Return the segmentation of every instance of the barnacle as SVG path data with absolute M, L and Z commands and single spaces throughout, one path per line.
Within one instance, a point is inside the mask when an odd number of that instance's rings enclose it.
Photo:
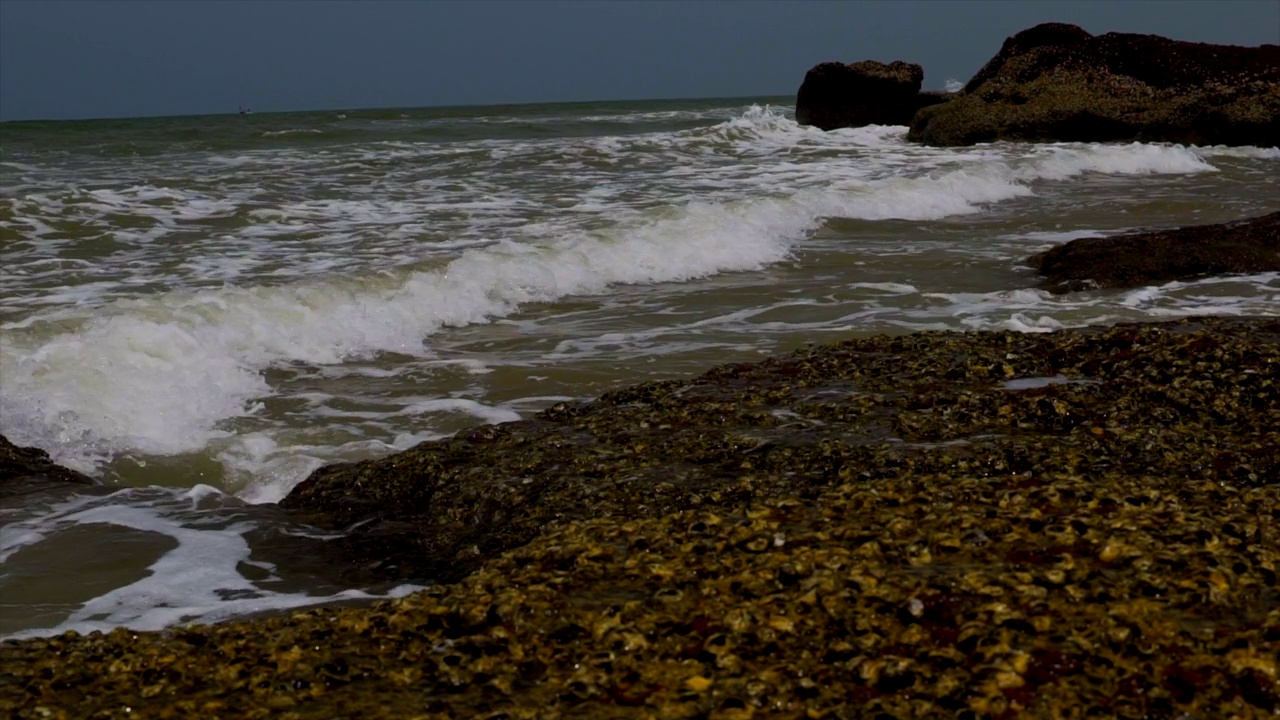
M 1275 648 L 1280 646 L 1280 450 L 1280 325 L 1271 320 L 1197 320 L 1045 334 L 943 333 L 857 339 L 743 367 L 720 368 L 692 381 L 643 384 L 582 405 L 557 405 L 533 420 L 420 446 L 390 459 L 322 469 L 288 504 L 352 521 L 354 482 L 401 531 L 378 539 L 402 571 L 443 581 L 409 598 L 357 607 L 323 608 L 156 634 L 127 632 L 36 639 L 0 644 L 0 713 L 19 718 L 102 716 L 159 717 L 750 717 L 953 717 L 964 711 L 1011 716 L 1250 716 L 1280 708 Z M 1089 380 L 1008 389 L 1011 375 Z M 356 537 L 342 553 L 372 553 Z

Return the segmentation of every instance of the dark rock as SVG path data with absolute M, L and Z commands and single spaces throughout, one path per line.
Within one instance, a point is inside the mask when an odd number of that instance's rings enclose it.
M 1206 145 L 1280 145 L 1280 45 L 1245 47 L 1185 42 L 1152 35 L 1116 33 L 1094 36 L 1075 26 L 1055 23 L 1037 26 L 1007 39 L 999 53 L 970 80 L 962 94 L 951 103 L 923 109 L 912 121 L 908 139 L 932 145 L 953 146 L 1000 140 L 1023 141 L 1113 141 L 1128 140 Z
M 1280 271 L 1280 211 L 1260 217 L 1227 223 L 1133 233 L 1109 237 L 1079 238 L 1029 258 L 1028 263 L 1044 276 L 1046 288 L 1058 293 L 1097 288 L 1121 288 L 1215 275 Z
M 898 61 L 888 64 L 868 60 L 849 64 L 834 62 L 821 63 L 809 70 L 797 94 L 796 119 L 799 124 L 816 126 L 824 130 L 871 125 L 907 125 L 920 105 L 918 97 L 923 77 L 922 66 Z
M 1080 44 L 1094 36 L 1078 26 L 1064 23 L 1043 23 L 1006 38 L 999 52 L 970 79 L 963 89 L 963 92 L 971 92 L 996 75 L 1003 66 L 1010 58 L 1044 46 L 1068 46 Z
M 753 364 L 721 367 L 693 380 L 649 383 L 608 393 L 590 403 L 557 405 L 528 420 L 479 428 L 451 439 L 424 443 L 388 458 L 320 468 L 283 501 L 289 509 L 311 513 L 308 522 L 332 529 L 353 528 L 334 545 L 351 555 L 351 563 L 377 565 L 388 578 L 455 580 L 559 524 L 592 519 L 657 517 L 695 507 L 716 507 L 727 513 L 762 499 L 790 496 L 811 499 L 834 481 L 871 482 L 905 473 L 1031 472 L 1097 463 L 1135 475 L 1178 476 L 1197 468 L 1227 473 L 1211 459 L 1221 453 L 1255 458 L 1243 475 L 1280 483 L 1280 460 L 1274 442 L 1251 433 L 1280 400 L 1280 386 L 1267 391 L 1239 390 L 1240 411 L 1213 408 L 1222 393 L 1180 398 L 1177 413 L 1168 412 L 1164 387 L 1176 376 L 1191 382 L 1190 368 L 1163 365 L 1147 374 L 1123 369 L 1117 350 L 1137 343 L 1125 329 L 1102 336 L 1080 330 L 1043 336 L 1018 333 L 935 333 L 858 339 Z M 1142 339 L 1143 353 L 1176 354 L 1185 343 L 1170 326 L 1152 326 Z M 1016 377 L 1059 377 L 1091 379 L 1010 394 L 1003 381 Z M 1147 405 L 1134 400 L 1139 377 L 1152 394 Z M 1090 427 L 1127 427 L 1123 434 L 1099 436 Z M 1214 369 L 1204 365 L 1194 376 L 1218 384 Z M 1262 336 L 1247 341 L 1223 330 L 1235 342 L 1256 347 Z M 1129 378 L 1118 384 L 1096 383 L 1118 373 Z M 1255 360 L 1221 360 L 1224 368 Z M 1193 417 L 1213 425 L 1190 429 Z M 1152 448 L 1179 447 L 1179 455 Z M 1204 446 L 1192 452 L 1189 436 Z
M 915 106 L 916 110 L 947 102 L 957 97 L 956 93 L 933 91 L 926 91 L 918 94 L 915 100 Z
M 690 382 L 648 383 L 444 444 L 428 443 L 376 464 L 325 471 L 300 490 L 299 504 L 354 503 L 373 521 L 411 524 L 428 496 L 453 505 L 435 517 L 467 523 L 463 494 L 487 483 L 511 499 L 505 512 L 527 529 L 529 509 L 542 504 L 543 522 L 527 543 L 491 557 L 463 580 L 365 607 L 313 608 L 222 624 L 0 641 L 0 717 L 29 720 L 52 718 L 512 718 L 981 717 L 1272 717 L 1279 700 L 1274 674 L 1280 630 L 1276 569 L 1280 564 L 1280 322 L 1277 318 L 1198 318 L 1046 333 L 957 332 L 854 339 L 752 364 L 722 367 Z M 564 486 L 595 486 L 573 507 Z M 370 493 L 386 498 L 379 508 L 361 500 Z
M 58 483 L 97 484 L 95 480 L 83 474 L 56 464 L 50 458 L 47 452 L 38 448 L 17 446 L 0 434 L 0 489 L 7 493 L 20 484 L 41 483 Z

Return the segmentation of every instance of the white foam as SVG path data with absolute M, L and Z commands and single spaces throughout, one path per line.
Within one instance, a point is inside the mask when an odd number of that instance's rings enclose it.
M 407 449 L 422 442 L 444 438 L 450 434 L 426 429 L 415 432 L 399 432 L 389 441 L 366 439 L 340 443 L 308 443 L 295 437 L 295 432 L 280 432 L 273 434 L 262 432 L 243 433 L 225 442 L 225 447 L 217 453 L 215 458 L 223 467 L 226 486 L 240 499 L 254 504 L 279 502 L 302 480 L 324 465 L 356 457 L 376 457 Z
M 792 244 L 826 215 L 926 218 L 976 210 L 976 205 L 1029 191 L 1005 180 L 959 171 L 931 178 L 845 185 L 846 191 L 808 191 L 791 197 L 716 204 L 698 202 L 637 217 L 606 230 L 529 244 L 506 241 L 466 250 L 441 270 L 304 282 L 283 286 L 231 287 L 195 292 L 174 292 L 114 303 L 79 319 L 71 331 L 63 323 L 24 321 L 23 327 L 4 327 L 5 392 L 0 421 L 21 439 L 55 450 L 63 460 L 83 447 L 171 454 L 198 450 L 219 435 L 218 421 L 254 412 L 253 399 L 269 392 L 261 370 L 281 361 L 332 364 L 382 351 L 424 356 L 424 340 L 441 327 L 467 325 L 506 315 L 522 304 L 602 291 L 614 284 L 686 281 L 721 272 L 756 269 L 786 257 Z
M 243 214 L 254 219 L 234 236 L 214 236 L 198 248 L 180 245 L 181 263 L 165 262 L 166 244 L 150 231 L 129 237 L 139 248 L 83 271 L 112 273 L 101 280 L 50 289 L 46 281 L 63 270 L 37 253 L 22 257 L 21 269 L 38 290 L 10 294 L 27 307 L 17 320 L 0 326 L 0 365 L 4 376 L 0 428 L 17 441 L 46 447 L 60 460 L 87 469 L 120 452 L 168 455 L 196 451 L 228 438 L 225 422 L 257 413 L 259 399 L 272 393 L 263 372 L 282 365 L 333 366 L 389 352 L 428 359 L 432 337 L 442 328 L 491 322 L 528 304 L 604 292 L 619 285 L 685 282 L 723 273 L 754 271 L 786 258 L 827 218 L 930 220 L 979 212 L 991 204 L 1032 195 L 1039 184 L 1089 173 L 1188 173 L 1214 170 L 1196 152 L 1177 146 L 1072 144 L 941 149 L 907 145 L 900 127 L 867 127 L 827 133 L 801 126 L 774 108 L 750 108 L 740 116 L 697 130 L 574 140 L 488 140 L 462 144 L 392 142 L 356 148 L 342 167 L 352 181 L 399 156 L 417 159 L 406 167 L 480 163 L 464 188 L 449 177 L 404 175 L 394 193 L 354 191 L 345 198 L 316 199 L 295 193 Z M 259 203 L 259 188 L 245 187 L 241 174 L 269 183 L 299 182 L 308 190 L 331 173 L 335 162 L 294 152 L 234 154 L 222 195 L 134 183 L 21 201 L 87 209 L 86 222 L 101 222 L 96 214 L 125 212 L 150 218 L 161 235 Z M 280 470 L 249 447 L 231 453 L 280 479 L 310 464 Z M 190 288 L 140 295 L 134 285 L 161 282 L 181 288 L 188 277 Z M 602 161 L 626 165 L 623 176 L 597 168 Z M 497 171 L 511 157 L 520 168 L 511 178 Z M 911 291 L 889 284 L 864 289 L 903 294 Z M 550 156 L 559 164 L 549 170 L 528 158 Z M 547 211 L 552 200 L 576 211 Z M 31 311 L 47 301 L 54 309 Z
M 139 313 L 92 318 L 75 331 L 56 334 L 27 345 L 17 333 L 6 333 L 0 347 L 0 362 L 3 366 L 4 394 L 0 398 L 0 420 L 15 442 L 37 442 L 51 451 L 60 462 L 76 461 L 77 448 L 109 453 L 127 449 L 162 455 L 198 450 L 218 435 L 213 426 L 217 419 L 238 416 L 252 411 L 251 399 L 269 391 L 260 374 L 228 353 L 210 352 L 209 338 L 201 336 L 205 329 L 171 316 L 162 319 L 163 309 L 149 302 Z
M 1077 239 L 1089 237 L 1099 237 L 1119 232 L 1115 230 L 1108 231 L 1087 229 L 1073 230 L 1035 231 L 1003 236 L 1000 239 L 1026 240 L 1038 243 L 1062 243 Z
M 914 285 L 902 283 L 882 282 L 855 282 L 847 286 L 852 289 L 865 289 L 881 291 L 893 295 L 906 295 L 918 293 L 920 291 Z
M 282 446 L 275 437 L 263 432 L 240 433 L 228 442 L 227 446 L 216 454 L 216 460 L 222 464 L 224 471 L 224 482 L 229 490 L 238 491 L 239 498 L 255 503 L 280 501 L 294 485 L 333 459 L 333 448 L 302 444 Z
M 915 330 L 942 329 L 958 321 L 962 327 L 984 330 L 1014 330 L 1024 332 L 1044 332 L 1066 328 L 1154 318 L 1174 318 L 1208 314 L 1229 316 L 1233 315 L 1270 316 L 1280 314 L 1280 273 L 1261 273 L 1250 275 L 1217 276 L 1124 290 L 1113 290 L 1057 295 L 1038 289 L 1005 290 L 987 293 L 924 293 L 923 297 L 936 302 L 927 307 L 893 311 L 906 320 L 891 319 L 892 323 Z M 948 321 L 940 324 L 938 317 Z
M 1191 149 L 1197 155 L 1203 157 L 1227 157 L 1272 160 L 1280 159 L 1280 147 L 1268 147 L 1240 146 L 1236 147 L 1224 146 L 1196 146 Z
M 401 410 L 393 414 L 400 416 L 430 414 L 442 412 L 461 412 L 475 417 L 485 423 L 492 424 L 516 421 L 522 419 L 519 414 L 511 410 L 482 403 L 472 400 L 461 398 L 438 398 L 411 401 Z
M 1203 172 L 1217 172 L 1216 168 L 1205 161 L 1193 151 L 1181 146 L 1152 145 L 1135 142 L 1127 145 L 1092 144 L 1070 145 L 1052 145 L 1030 150 L 1031 161 L 1016 174 L 1023 180 L 1061 180 L 1088 172 L 1111 174 L 1181 174 Z
M 271 137 L 284 136 L 298 134 L 323 134 L 322 130 L 315 128 L 294 128 L 275 131 L 266 131 L 261 134 L 265 137 Z
M 5 398 L 0 419 L 23 440 L 51 448 L 63 459 L 89 461 L 126 449 L 161 455 L 198 450 L 220 435 L 217 422 L 254 412 L 254 399 L 270 392 L 260 372 L 281 361 L 333 364 L 383 351 L 424 356 L 424 341 L 442 327 L 480 323 L 508 314 L 523 304 L 603 291 L 615 284 L 689 281 L 717 273 L 757 269 L 786 257 L 795 243 L 826 217 L 927 220 L 975 212 L 984 205 L 1033 193 L 1028 182 L 1044 178 L 1059 179 L 1086 172 L 1195 172 L 1213 169 L 1185 148 L 1133 144 L 1056 147 L 1034 151 L 1030 162 L 1011 167 L 1003 159 L 986 157 L 952 170 L 877 180 L 835 177 L 825 188 L 811 188 L 784 195 L 723 202 L 695 202 L 621 218 L 613 227 L 587 232 L 556 222 L 523 228 L 524 241 L 506 240 L 464 250 L 442 269 L 301 282 L 284 286 L 230 287 L 194 292 L 174 292 L 115 303 L 80 319 L 77 328 L 49 333 L 50 328 L 26 319 L 22 328 L 5 327 Z M 731 132 L 736 126 L 791 133 L 793 121 L 762 111 L 718 127 L 717 132 Z M 413 212 L 394 205 L 358 221 L 377 224 L 406 222 Z M 360 213 L 364 206 L 344 200 L 323 212 Z M 174 196 L 138 186 L 129 194 Z M 306 215 L 334 200 L 289 211 Z M 84 447 L 95 448 L 91 457 L 68 457 Z
M 404 584 L 381 596 L 355 588 L 321 596 L 275 591 L 263 586 L 280 579 L 273 565 L 250 559 L 251 550 L 243 535 L 255 526 L 253 522 L 241 519 L 234 506 L 223 507 L 228 498 L 214 487 L 198 486 L 186 491 L 157 489 L 123 490 L 105 497 L 83 497 L 54 505 L 47 511 L 22 522 L 0 528 L 0 563 L 11 561 L 17 550 L 40 543 L 45 537 L 78 525 L 112 525 L 167 537 L 177 544 L 149 565 L 144 576 L 88 601 L 53 627 L 27 630 L 8 635 L 11 639 L 79 632 L 107 631 L 120 626 L 150 632 L 180 623 L 213 622 L 239 615 L 292 608 L 341 600 L 404 596 L 420 587 Z M 253 582 L 239 571 L 242 564 L 252 566 L 268 577 Z
M 472 119 L 468 133 L 485 132 L 483 125 L 539 125 L 535 138 L 518 128 L 456 143 L 417 138 L 423 126 L 450 126 L 455 120 L 390 121 L 415 135 L 328 144 L 322 150 L 273 149 L 174 154 L 123 161 L 85 156 L 67 165 L 23 158 L 21 179 L 0 188 L 0 232 L 19 238 L 0 250 L 0 433 L 52 450 L 57 459 L 89 471 L 121 452 L 133 457 L 108 467 L 132 473 L 149 461 L 148 481 L 167 463 L 141 456 L 192 453 L 171 466 L 205 473 L 246 501 L 272 503 L 321 464 L 384 455 L 475 423 L 512 421 L 568 396 L 598 394 L 605 363 L 634 374 L 634 380 L 684 373 L 697 364 L 777 348 L 777 342 L 887 330 L 986 328 L 1035 331 L 1190 313 L 1274 315 L 1280 306 L 1280 274 L 1194 280 L 1135 291 L 1099 291 L 1060 297 L 1035 290 L 950 292 L 1030 284 L 1029 271 L 1008 266 L 1032 245 L 1116 232 L 1054 228 L 1032 203 L 998 203 L 1041 194 L 1073 213 L 1080 203 L 1127 201 L 1144 193 L 1144 175 L 1242 172 L 1265 177 L 1280 151 L 1260 148 L 994 143 L 970 148 L 931 148 L 905 142 L 906 127 L 870 126 L 832 131 L 798 126 L 784 109 L 722 109 L 610 115 Z M 0 562 L 34 562 L 15 553 L 80 524 L 107 522 L 156 535 L 160 549 L 179 545 L 115 591 L 68 613 L 49 633 L 124 625 L 144 629 L 352 596 L 317 589 L 314 597 L 274 592 L 239 575 L 236 563 L 248 561 L 249 516 L 208 511 L 233 502 L 214 488 L 169 492 L 168 501 L 127 491 L 0 527 Z M 1160 185 L 1161 194 L 1222 190 L 1237 174 Z M 582 137 L 581 122 L 616 126 L 617 134 Z M 826 222 L 828 218 L 913 221 L 886 225 Z M 529 303 L 569 299 L 560 309 L 528 308 Z M 536 383 L 545 397 L 510 398 Z M 507 318 L 500 327 L 451 330 Z M 1256 205 L 1257 193 L 1245 187 L 1238 200 Z M 1134 179 L 1071 179 L 1103 174 Z
M 1059 312 L 1074 305 L 1084 305 L 1092 301 L 1086 299 L 1064 298 L 1039 289 L 1019 289 L 984 293 L 923 293 L 924 298 L 940 301 L 946 304 L 932 306 L 926 310 L 909 312 L 908 316 L 925 314 L 931 318 L 949 317 L 959 321 L 962 326 L 973 329 L 1008 329 L 1026 332 L 1045 332 L 1066 327 L 1063 323 L 1047 312 Z M 1035 311 L 1047 314 L 1034 316 Z

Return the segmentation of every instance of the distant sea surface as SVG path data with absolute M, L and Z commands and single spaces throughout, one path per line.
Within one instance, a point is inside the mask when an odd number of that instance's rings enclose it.
M 788 97 L 459 108 L 365 110 L 0 125 L 0 433 L 102 479 L 102 489 L 51 491 L 0 504 L 0 636 L 162 626 L 412 590 L 337 586 L 305 565 L 263 560 L 263 543 L 326 535 L 272 516 L 269 505 L 322 464 L 384 455 L 479 424 L 522 419 L 551 404 L 648 380 L 689 377 L 709 368 L 848 337 L 940 329 L 1013 329 L 1025 332 L 1195 314 L 1280 315 L 1280 275 L 1267 274 L 1057 296 L 1039 290 L 1025 257 L 1071 239 L 1148 227 L 1220 222 L 1280 209 L 1280 149 L 1209 148 L 1148 144 L 998 144 L 948 150 L 907 145 L 903 126 L 822 131 L 795 124 Z

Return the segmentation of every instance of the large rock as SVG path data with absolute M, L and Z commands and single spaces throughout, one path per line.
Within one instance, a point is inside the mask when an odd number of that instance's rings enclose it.
M 464 580 L 372 606 L 316 608 L 215 625 L 0 642 L 0 716 L 23 720 L 54 718 L 466 718 L 1027 717 L 1274 718 L 1280 701 L 1274 649 L 1280 639 L 1280 324 L 1276 318 L 1204 319 L 1045 333 L 975 332 L 860 338 L 750 365 L 723 367 L 693 381 L 646 384 L 446 443 L 428 443 L 383 461 L 325 470 L 290 497 L 300 504 L 348 505 L 385 531 L 427 535 L 430 499 L 452 509 L 434 516 L 461 525 L 502 511 L 530 541 L 491 556 Z M 424 563 L 429 545 L 405 544 L 405 558 Z
M 1116 33 L 1094 36 L 1077 26 L 1054 23 L 1036 26 L 1007 39 L 999 53 L 970 80 L 960 97 L 946 104 L 921 110 L 912 121 L 908 139 L 932 145 L 953 146 L 1001 140 L 1024 141 L 1111 141 L 1130 140 L 1207 145 L 1280 145 L 1280 46 L 1245 47 L 1183 42 L 1152 35 Z
M 996 75 L 1010 58 L 1043 46 L 1071 46 L 1080 44 L 1092 38 L 1091 34 L 1078 26 L 1065 23 L 1043 23 L 1005 39 L 999 52 L 970 79 L 963 88 L 963 92 L 971 92 Z
M 380 459 L 322 467 L 293 491 L 282 503 L 291 510 L 312 513 L 312 524 L 354 530 L 332 544 L 351 554 L 353 563 L 374 565 L 388 577 L 452 581 L 467 575 L 492 558 L 561 523 L 590 519 L 656 517 L 694 507 L 734 508 L 751 501 L 787 496 L 811 499 L 836 477 L 869 481 L 907 471 L 922 473 L 976 472 L 975 467 L 1028 473 L 1106 458 L 1129 464 L 1131 473 L 1158 476 L 1183 472 L 1184 455 L 1166 455 L 1161 447 L 1181 447 L 1188 429 L 1151 427 L 1153 406 L 1121 407 L 1128 397 L 1092 384 L 1062 385 L 1063 392 L 1081 393 L 1080 405 L 1017 404 L 1002 383 L 1012 377 L 1096 377 L 1102 366 L 1114 361 L 1114 346 L 1091 335 L 1009 335 L 930 334 L 862 339 L 754 365 L 722 367 L 694 380 L 651 383 L 612 392 L 588 404 L 559 404 L 527 420 L 479 429 Z M 1194 463 L 1209 468 L 1211 456 L 1240 441 L 1232 453 L 1260 457 L 1250 472 L 1280 483 L 1280 458 L 1271 447 L 1243 449 L 1259 439 L 1250 435 L 1219 442 Z M 1105 448 L 1092 443 L 1100 438 L 1083 426 L 1125 423 L 1144 430 Z M 1064 454 L 1063 434 L 1075 435 L 1080 455 Z M 1165 338 L 1169 352 L 1181 347 L 1180 340 Z
M 910 123 L 920 104 L 919 94 L 923 76 L 922 66 L 898 61 L 888 64 L 870 60 L 849 64 L 834 62 L 821 63 L 809 70 L 797 94 L 796 119 L 799 124 L 816 126 L 824 130 L 871 125 L 905 125 Z
M 1079 238 L 1036 255 L 1027 261 L 1045 278 L 1046 287 L 1056 292 L 1113 287 L 1121 288 L 1215 275 L 1280 271 L 1280 211 L 1261 217 L 1221 224 L 1195 226 L 1106 237 Z

